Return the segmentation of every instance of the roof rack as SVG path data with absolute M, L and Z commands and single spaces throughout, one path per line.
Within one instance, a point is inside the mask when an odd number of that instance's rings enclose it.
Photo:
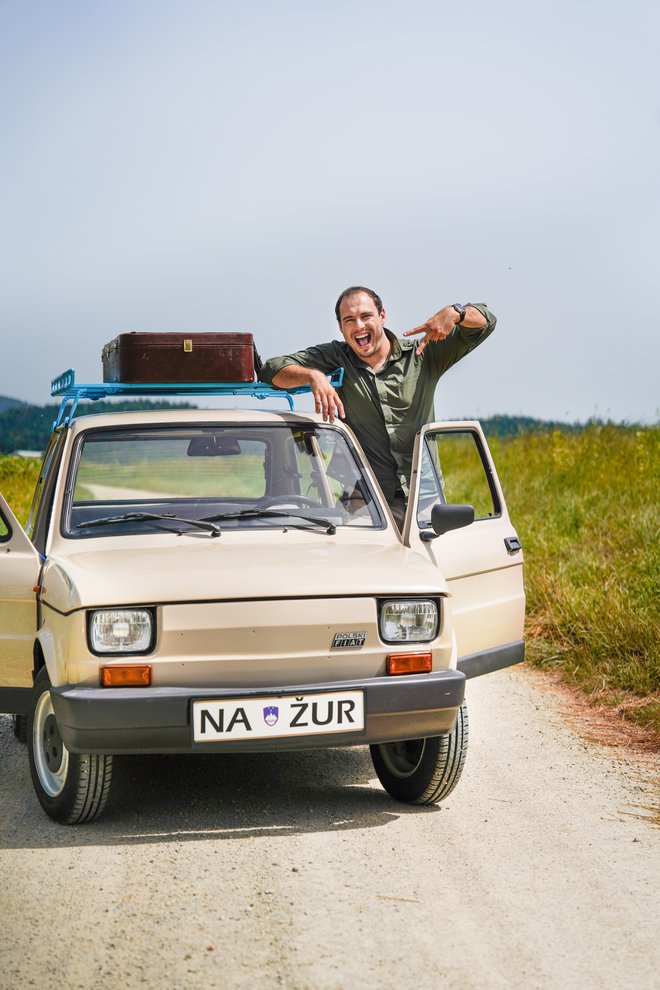
M 263 382 L 233 383 L 174 383 L 170 382 L 152 383 L 102 383 L 92 384 L 75 383 L 75 369 L 69 369 L 51 382 L 51 396 L 62 398 L 58 415 L 53 425 L 53 430 L 68 424 L 73 417 L 80 399 L 96 400 L 118 396 L 175 396 L 198 395 L 233 395 L 264 399 L 274 397 L 288 400 L 290 410 L 294 409 L 293 395 L 311 393 L 309 385 L 288 389 L 280 389 Z M 327 376 L 332 386 L 337 389 L 343 382 L 344 368 L 338 368 Z

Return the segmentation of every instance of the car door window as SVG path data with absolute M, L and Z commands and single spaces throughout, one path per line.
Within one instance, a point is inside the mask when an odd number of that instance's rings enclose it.
M 427 528 L 430 524 L 431 507 L 436 503 L 469 504 L 475 508 L 475 520 L 492 518 L 500 515 L 501 510 L 495 488 L 490 479 L 488 466 L 477 435 L 473 432 L 457 430 L 426 434 L 421 461 L 420 493 L 418 502 L 417 521 L 420 528 Z

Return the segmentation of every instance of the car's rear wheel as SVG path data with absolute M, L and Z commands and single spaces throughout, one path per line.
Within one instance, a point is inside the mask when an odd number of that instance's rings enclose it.
M 439 802 L 450 794 L 460 779 L 465 761 L 468 741 L 468 721 L 466 705 L 464 701 L 459 710 L 454 728 L 449 735 L 374 745 L 370 747 L 373 764 L 378 777 L 386 791 L 393 797 L 406 803 L 427 804 Z
M 37 676 L 34 687 L 30 712 L 28 716 L 27 737 L 30 766 L 33 784 L 40 803 L 50 817 L 65 824 L 77 824 L 92 820 L 102 812 L 108 798 L 112 775 L 112 756 L 93 754 L 75 754 L 68 751 L 62 740 L 53 709 L 50 692 L 51 685 L 45 666 Z

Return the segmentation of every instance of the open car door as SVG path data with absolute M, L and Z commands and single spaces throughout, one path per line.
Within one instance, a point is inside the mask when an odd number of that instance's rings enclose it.
M 464 421 L 427 424 L 416 437 L 409 500 L 403 535 L 404 543 L 431 559 L 447 580 L 452 597 L 452 611 L 457 647 L 457 667 L 471 678 L 524 660 L 523 630 L 525 601 L 523 582 L 523 555 L 520 541 L 509 519 L 501 487 L 480 423 Z M 432 511 L 435 505 L 446 507 L 435 511 L 436 528 L 443 529 L 440 520 L 454 518 L 447 526 L 456 525 L 461 512 L 447 507 L 458 504 L 474 506 L 474 520 L 469 522 L 470 513 L 462 512 L 461 528 L 450 528 L 438 535 L 432 525 Z
M 23 713 L 27 711 L 32 683 L 33 647 L 37 625 L 37 605 L 34 587 L 38 582 L 41 565 L 40 556 L 23 530 L 4 498 L 0 494 L 0 713 Z

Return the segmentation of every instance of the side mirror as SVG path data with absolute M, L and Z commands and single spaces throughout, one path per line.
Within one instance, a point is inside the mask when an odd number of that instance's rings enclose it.
M 425 529 L 420 532 L 420 537 L 425 543 L 447 532 L 468 526 L 474 521 L 474 509 L 471 505 L 457 504 L 442 504 L 438 503 L 433 506 L 431 513 L 431 520 L 432 530 Z

